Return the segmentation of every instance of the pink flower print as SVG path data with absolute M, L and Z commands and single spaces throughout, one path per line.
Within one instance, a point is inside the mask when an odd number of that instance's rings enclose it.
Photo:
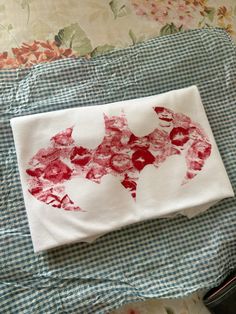
M 13 48 L 12 51 L 19 65 L 23 65 L 27 67 L 31 66 L 31 65 L 43 62 L 47 62 L 56 60 L 69 57 L 74 57 L 74 55 L 71 49 L 70 48 L 66 49 L 61 48 L 57 46 L 55 42 L 45 41 L 35 41 L 31 44 L 27 43 L 23 43 L 21 47 L 19 48 Z
M 9 52 L 2 52 L 4 53 L 0 53 L 0 69 L 7 68 L 17 68 L 19 66 L 18 61 L 14 58 L 9 56 L 8 53 Z
M 133 309 L 129 309 L 128 313 L 126 314 L 140 314 L 137 310 Z

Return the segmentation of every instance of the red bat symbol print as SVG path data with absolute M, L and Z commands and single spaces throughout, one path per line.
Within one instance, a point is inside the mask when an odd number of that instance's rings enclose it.
M 76 177 L 82 177 L 99 184 L 103 176 L 110 174 L 118 178 L 122 185 L 130 194 L 135 201 L 136 195 L 137 183 L 141 172 L 145 166 L 152 165 L 158 168 L 160 164 L 164 162 L 168 156 L 177 155 L 183 155 L 185 159 L 187 170 L 183 183 L 187 183 L 197 175 L 202 169 L 211 152 L 211 145 L 206 135 L 199 124 L 194 122 L 187 116 L 181 113 L 175 113 L 171 110 L 164 107 L 157 107 L 153 108 L 157 115 L 158 123 L 158 128 L 146 136 L 140 137 L 135 136 L 130 130 L 124 113 L 122 112 L 120 116 L 113 116 L 109 117 L 104 114 L 105 134 L 101 143 L 94 149 L 90 149 L 81 146 L 77 146 L 72 136 L 73 128 L 69 128 L 57 134 L 51 138 L 49 147 L 41 149 L 35 154 L 29 163 L 30 167 L 26 171 L 28 178 L 29 192 L 38 200 L 54 207 L 66 210 L 82 210 L 66 193 L 63 183 Z

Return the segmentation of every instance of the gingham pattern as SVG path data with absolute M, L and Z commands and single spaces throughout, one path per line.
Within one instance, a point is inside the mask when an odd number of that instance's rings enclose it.
M 184 217 L 172 219 L 158 219 L 130 226 L 102 237 L 92 244 L 73 244 L 39 254 L 34 254 L 21 190 L 14 146 L 9 120 L 12 117 L 79 106 L 87 106 L 152 95 L 196 84 L 200 91 L 205 108 L 231 182 L 235 187 L 236 177 L 235 144 L 236 62 L 236 50 L 226 33 L 219 29 L 203 29 L 154 39 L 123 50 L 116 51 L 90 60 L 78 59 L 69 59 L 47 64 L 42 64 L 30 69 L 0 71 L 1 131 L 1 180 L 0 251 L 1 256 L 0 279 L 0 313 L 87 313 L 106 313 L 124 303 L 155 297 L 176 297 L 185 295 L 199 288 L 208 288 L 219 282 L 236 263 L 236 212 L 234 199 L 225 200 L 205 213 L 190 220 Z

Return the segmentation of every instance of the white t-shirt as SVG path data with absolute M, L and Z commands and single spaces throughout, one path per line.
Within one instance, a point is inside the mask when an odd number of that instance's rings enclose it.
M 178 213 L 186 214 L 190 217 L 204 210 L 224 198 L 233 196 L 233 191 L 216 145 L 197 87 L 193 86 L 188 88 L 172 91 L 160 95 L 102 105 L 69 109 L 20 117 L 11 120 L 24 198 L 35 252 L 78 241 L 91 241 L 103 234 L 127 225 L 148 219 L 167 216 Z

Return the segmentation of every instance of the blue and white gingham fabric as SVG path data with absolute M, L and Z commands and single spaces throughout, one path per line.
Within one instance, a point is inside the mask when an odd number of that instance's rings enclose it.
M 152 95 L 197 84 L 199 89 L 212 129 L 233 187 L 235 187 L 236 177 L 236 49 L 226 33 L 219 29 L 203 29 L 157 38 L 123 50 L 119 50 L 90 60 L 80 59 L 68 59 L 46 64 L 41 64 L 29 69 L 8 70 L 0 72 L 0 124 L 1 132 L 0 155 L 1 184 L 0 196 L 0 314 L 56 313 L 87 314 L 106 313 L 126 302 L 136 301 L 156 297 L 176 297 L 185 295 L 199 288 L 208 288 L 220 282 L 223 278 L 236 264 L 236 199 L 227 199 L 205 213 L 190 220 L 184 217 L 169 219 L 158 219 L 130 226 L 102 237 L 92 244 L 80 243 L 66 246 L 42 253 L 34 254 L 21 189 L 14 145 L 9 122 L 10 118 L 18 116 L 80 106 L 87 106 Z

